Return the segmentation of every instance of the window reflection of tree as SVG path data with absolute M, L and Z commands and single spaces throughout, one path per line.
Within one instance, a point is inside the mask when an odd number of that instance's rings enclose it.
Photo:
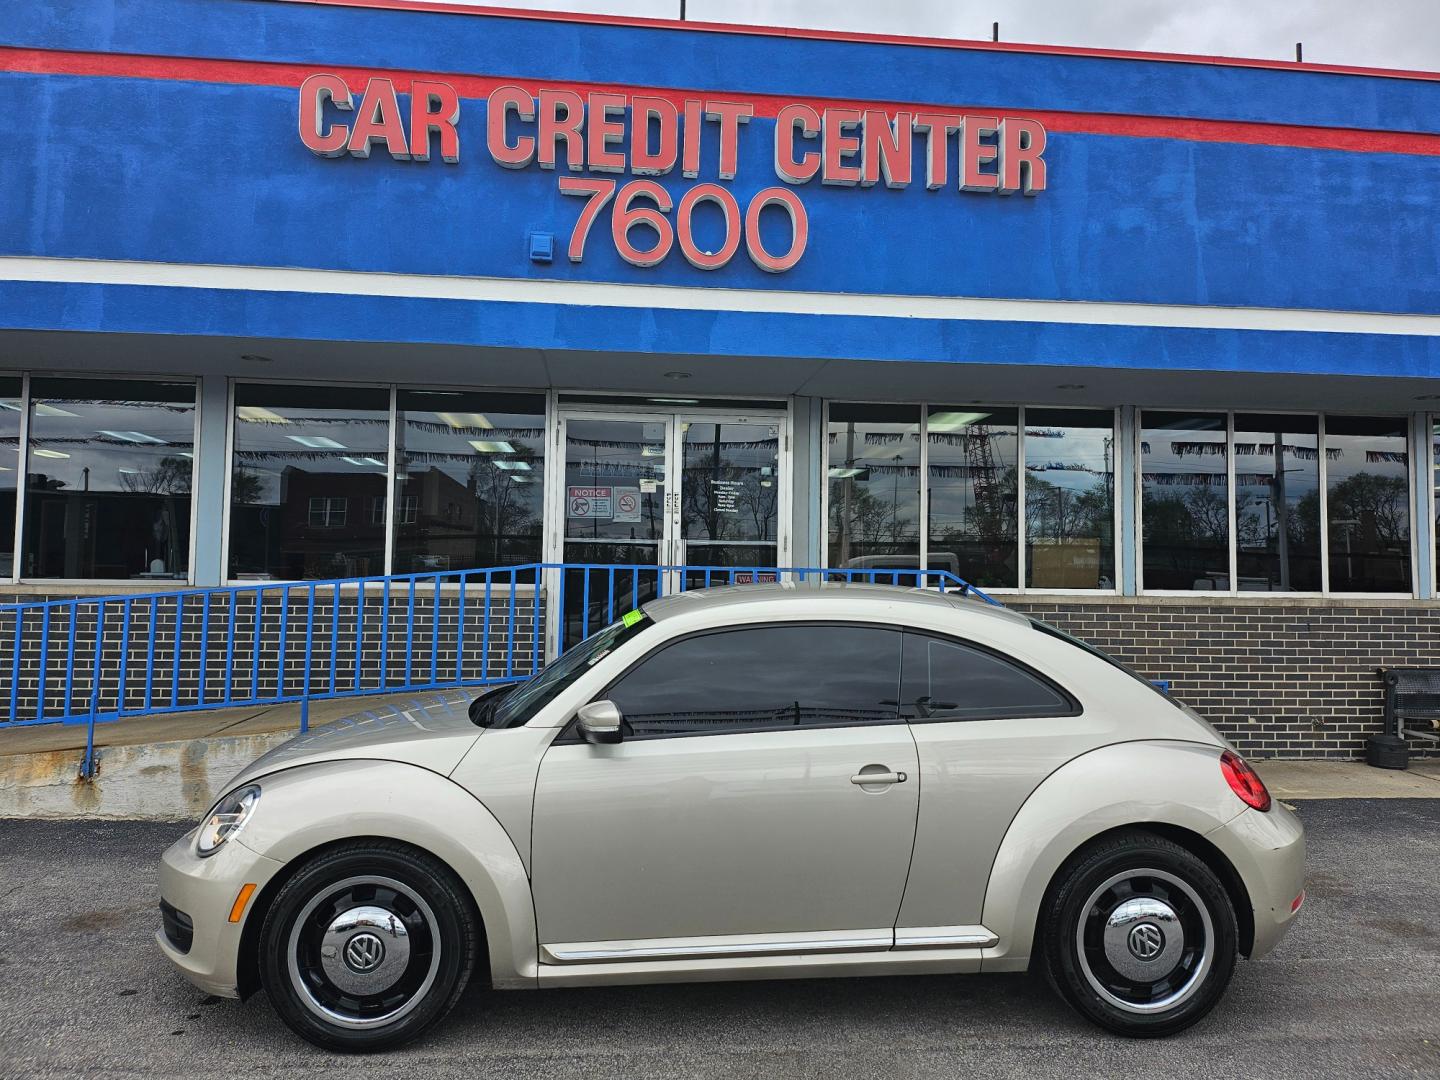
M 144 468 L 122 473 L 120 477 L 121 486 L 128 492 L 139 494 L 190 494 L 193 468 L 192 460 L 167 455 L 152 468 Z
M 841 468 L 844 475 L 832 476 L 828 523 L 832 549 L 831 566 L 848 566 L 868 556 L 919 554 L 919 420 L 914 425 L 880 421 L 850 421 L 832 424 L 829 435 L 831 472 Z
M 1147 427 L 1141 447 L 1142 465 L 1143 569 L 1146 588 L 1183 590 L 1229 588 L 1229 529 L 1227 421 L 1223 414 L 1161 414 L 1154 416 L 1154 427 Z
M 872 494 L 868 485 L 846 478 L 840 482 L 848 485 L 847 502 L 831 499 L 831 534 L 843 537 L 842 552 L 849 550 L 850 556 L 842 555 L 840 565 L 844 566 L 855 553 L 882 553 L 885 548 L 913 545 L 915 538 L 914 522 L 898 514 L 898 501 L 888 494 L 883 498 Z M 868 470 L 872 475 L 887 471 L 893 474 L 898 470 L 872 467 Z
M 1026 517 L 1028 538 L 1062 542 L 1072 539 L 1090 539 L 1107 536 L 1112 529 L 1113 506 L 1108 477 L 1095 479 L 1087 486 L 1078 489 L 1051 482 L 1036 476 L 1026 476 Z
M 715 425 L 714 441 L 687 441 L 685 445 L 685 465 L 682 493 L 683 514 L 688 539 L 747 541 L 775 539 L 778 506 L 778 488 L 775 482 L 775 466 L 778 459 L 778 440 L 773 438 L 754 440 L 721 440 L 723 425 Z M 733 514 L 722 511 L 719 497 L 725 487 L 738 488 L 735 498 L 737 509 L 743 510 L 748 520 L 743 522 Z M 704 530 L 704 537 L 689 536 L 691 523 L 698 523 Z M 756 459 L 754 464 L 742 459 Z
M 1319 472 L 1318 425 L 1314 416 L 1277 416 L 1264 426 L 1265 415 L 1238 414 L 1235 419 L 1237 580 L 1241 589 L 1276 591 L 1317 591 L 1321 588 L 1319 518 Z
M 1408 477 L 1384 475 L 1372 472 L 1359 472 L 1332 485 L 1328 493 L 1327 505 L 1330 533 L 1331 589 L 1355 591 L 1403 591 L 1409 589 L 1410 575 L 1409 554 L 1410 534 Z

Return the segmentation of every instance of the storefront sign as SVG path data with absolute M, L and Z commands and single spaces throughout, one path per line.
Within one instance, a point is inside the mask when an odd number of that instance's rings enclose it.
M 608 91 L 530 90 L 508 84 L 491 91 L 487 101 L 486 144 L 491 159 L 503 168 L 560 170 L 558 191 L 585 199 L 565 245 L 569 260 L 582 263 L 591 231 L 608 207 L 610 237 L 620 257 L 636 267 L 656 266 L 676 248 L 690 265 L 709 272 L 726 266 L 742 248 L 762 270 L 780 274 L 798 264 L 808 244 L 809 219 L 797 189 L 817 179 L 824 185 L 905 188 L 916 182 L 915 142 L 923 138 L 924 188 L 1007 195 L 1046 190 L 1045 128 L 1033 119 L 941 111 L 785 104 L 775 114 L 773 158 L 765 163 L 783 184 L 762 188 L 742 204 L 726 185 L 741 174 L 740 127 L 756 116 L 754 103 Z M 302 144 L 319 156 L 367 158 L 378 144 L 395 160 L 429 161 L 437 144 L 441 161 L 454 164 L 460 161 L 459 94 L 444 81 L 418 80 L 399 86 L 390 78 L 372 77 L 358 96 L 338 74 L 314 74 L 300 87 L 299 132 Z M 677 197 L 651 178 L 623 183 L 604 174 L 661 177 L 678 169 L 685 179 L 700 180 L 703 146 L 716 161 L 716 178 L 693 185 Z M 724 230 L 718 246 L 699 243 L 693 224 L 695 210 L 706 203 L 720 210 Z M 788 241 L 767 247 L 761 235 L 762 213 L 772 208 L 789 217 Z M 408 110 L 399 100 L 409 94 Z

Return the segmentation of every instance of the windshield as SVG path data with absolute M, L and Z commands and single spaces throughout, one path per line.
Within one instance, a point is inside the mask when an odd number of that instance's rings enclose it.
M 650 620 L 637 610 L 629 613 L 619 621 L 593 634 L 554 661 L 499 702 L 493 717 L 492 727 L 502 728 L 522 726 L 566 688 L 617 647 L 649 626 Z

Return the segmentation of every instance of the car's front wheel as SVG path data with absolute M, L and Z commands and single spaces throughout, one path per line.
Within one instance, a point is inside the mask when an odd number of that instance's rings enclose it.
M 1237 951 L 1238 933 L 1235 912 L 1224 886 L 1208 866 L 1184 847 L 1141 830 L 1112 834 L 1080 854 L 1065 867 L 1042 915 L 1043 963 L 1050 982 L 1068 1003 L 1097 1024 L 1125 1036 L 1165 1036 L 1194 1024 L 1214 1007 L 1232 976 Z
M 261 979 L 276 1010 L 288 1026 L 314 1044 L 341 1052 L 383 1050 L 414 1038 L 446 1014 L 461 995 L 472 971 L 480 937 L 473 906 L 450 870 L 430 855 L 400 844 L 366 840 L 333 848 L 305 864 L 282 888 L 268 912 L 259 938 Z

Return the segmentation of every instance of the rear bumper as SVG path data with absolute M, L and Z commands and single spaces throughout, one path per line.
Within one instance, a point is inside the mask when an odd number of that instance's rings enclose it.
M 1223 827 L 1208 836 L 1229 860 L 1239 874 L 1251 900 L 1254 926 L 1254 940 L 1249 958 L 1259 958 L 1272 950 L 1284 936 L 1300 909 L 1305 883 L 1305 844 L 1303 826 L 1295 815 L 1277 802 L 1265 813 L 1248 809 Z
M 250 851 L 237 838 L 227 843 L 211 857 L 201 859 L 196 853 L 194 830 L 173 844 L 162 857 L 159 879 L 161 900 L 192 921 L 190 948 L 182 951 L 163 928 L 155 936 L 162 952 L 188 980 L 207 993 L 225 997 L 238 997 L 238 962 L 241 934 L 254 902 L 253 895 L 236 923 L 228 920 L 242 886 L 253 882 L 257 896 L 283 864 Z

